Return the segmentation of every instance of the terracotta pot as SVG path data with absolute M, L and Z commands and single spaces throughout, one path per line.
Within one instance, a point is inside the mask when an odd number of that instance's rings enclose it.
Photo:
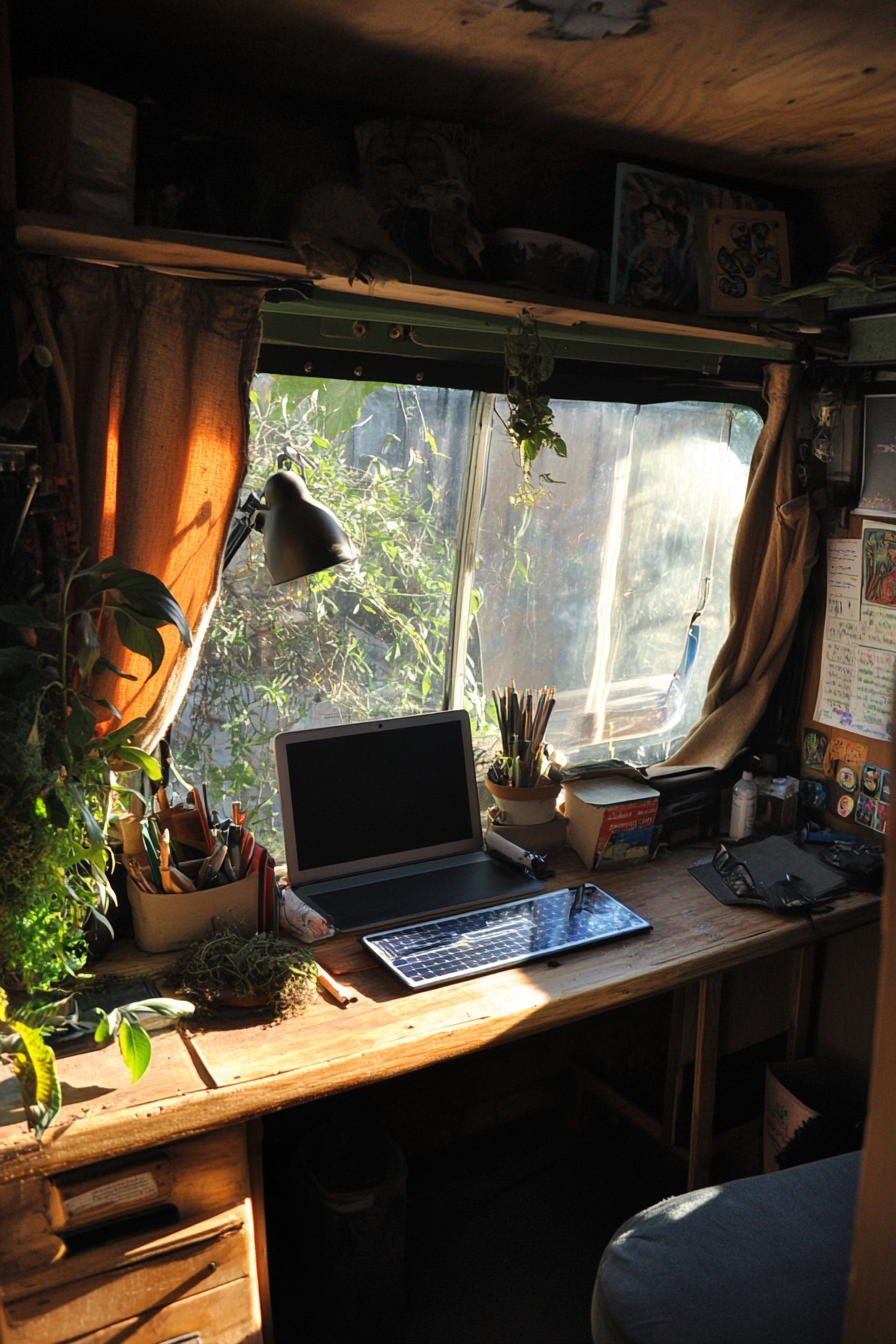
M 547 781 L 532 788 L 517 788 L 507 785 L 499 785 L 486 778 L 486 787 L 496 800 L 503 823 L 510 825 L 533 825 L 551 821 L 555 814 L 557 798 L 563 785 Z

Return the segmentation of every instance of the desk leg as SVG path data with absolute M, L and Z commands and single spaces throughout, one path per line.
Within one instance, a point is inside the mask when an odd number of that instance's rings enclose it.
M 712 1148 L 714 1103 L 717 1063 L 722 975 L 718 974 L 699 980 L 694 1079 L 688 1173 L 688 1190 L 698 1189 L 708 1183 Z
M 674 1147 L 682 1082 L 685 1025 L 688 1005 L 694 986 L 686 985 L 673 991 L 672 1008 L 668 1045 L 662 1129 L 663 1141 L 670 1147 Z
M 810 943 L 797 950 L 793 955 L 791 979 L 790 1023 L 787 1034 L 786 1057 L 788 1061 L 805 1057 L 806 1050 L 813 983 L 815 955 L 815 943 Z

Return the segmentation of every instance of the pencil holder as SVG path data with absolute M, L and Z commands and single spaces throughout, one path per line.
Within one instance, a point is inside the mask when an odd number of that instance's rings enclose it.
M 486 787 L 496 800 L 501 822 L 508 825 L 535 825 L 553 820 L 556 808 L 556 801 L 562 787 L 560 783 L 545 781 L 533 787 L 521 788 L 496 783 L 486 777 Z
M 191 943 L 208 935 L 215 926 L 235 924 L 248 936 L 259 930 L 259 886 L 262 874 L 254 873 L 228 885 L 190 893 L 151 893 L 140 890 L 129 876 L 127 888 L 133 916 L 135 942 L 142 951 L 153 953 L 184 950 Z

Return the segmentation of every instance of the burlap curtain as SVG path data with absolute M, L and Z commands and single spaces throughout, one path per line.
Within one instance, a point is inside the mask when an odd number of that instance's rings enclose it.
M 148 661 L 122 647 L 110 622 L 101 631 L 102 652 L 117 666 L 139 677 L 137 683 L 106 676 L 94 693 L 116 703 L 125 721 L 144 714 L 148 720 L 136 740 L 150 748 L 168 727 L 186 692 L 217 594 L 224 543 L 247 463 L 249 384 L 254 371 L 260 335 L 261 289 L 56 259 L 23 257 L 22 277 L 37 319 L 38 337 L 52 352 L 60 399 L 54 469 L 64 495 L 71 553 L 87 550 L 89 563 L 112 555 L 163 580 L 180 603 L 193 634 L 193 649 L 185 650 L 173 629 L 162 630 L 167 652 L 161 669 L 147 681 Z
M 763 394 L 770 410 L 753 455 L 745 502 L 732 556 L 730 587 L 730 630 L 712 669 L 701 718 L 668 764 L 726 766 L 743 745 L 763 713 L 792 643 L 803 595 L 817 554 L 820 510 L 824 503 L 824 494 L 794 496 L 797 453 L 796 423 L 801 367 L 793 364 L 771 364 L 766 367 Z

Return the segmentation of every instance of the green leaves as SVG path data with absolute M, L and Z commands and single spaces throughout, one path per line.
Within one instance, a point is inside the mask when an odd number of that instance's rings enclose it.
M 172 1018 L 190 1015 L 194 1012 L 194 1005 L 188 1001 L 170 998 L 155 998 L 134 1002 L 115 1009 L 107 1015 L 101 1008 L 96 1010 L 100 1019 L 94 1034 L 95 1042 L 103 1044 L 116 1037 L 123 1060 L 130 1072 L 132 1082 L 136 1083 L 148 1068 L 152 1054 L 151 1038 L 140 1021 L 140 1013 Z
M 124 646 L 148 659 L 151 665 L 151 676 L 157 672 L 164 658 L 165 648 L 163 640 L 156 629 L 141 622 L 128 610 L 122 607 L 114 607 L 114 617 L 119 637 Z
M 26 604 L 0 606 L 0 620 L 24 629 L 42 629 L 57 630 L 62 629 L 60 625 L 45 618 L 39 610 Z
M 19 1047 L 14 1057 L 13 1068 L 20 1090 L 29 1125 L 39 1142 L 60 1111 L 62 1100 L 54 1053 L 44 1040 L 39 1030 L 13 1018 L 7 1024 L 19 1037 Z
M 509 336 L 505 344 L 505 393 L 509 411 L 505 427 L 514 448 L 519 456 L 523 479 L 520 488 L 511 498 L 512 503 L 533 507 L 545 493 L 544 482 L 556 483 L 546 474 L 540 475 L 538 487 L 532 480 L 532 464 L 544 448 L 564 459 L 567 455 L 567 445 L 553 427 L 553 414 L 548 396 L 538 396 L 538 386 L 552 375 L 554 364 L 553 354 L 540 343 L 536 318 L 529 310 L 523 309 L 520 314 L 517 333 Z
M 124 1019 L 119 1027 L 118 1039 L 121 1055 L 131 1074 L 132 1083 L 136 1083 L 146 1070 L 150 1062 L 152 1053 L 152 1045 L 149 1035 L 139 1023 Z
M 151 755 L 141 749 L 131 746 L 122 746 L 117 749 L 116 754 L 120 759 L 141 769 L 151 781 L 162 780 L 162 771 L 160 765 Z

